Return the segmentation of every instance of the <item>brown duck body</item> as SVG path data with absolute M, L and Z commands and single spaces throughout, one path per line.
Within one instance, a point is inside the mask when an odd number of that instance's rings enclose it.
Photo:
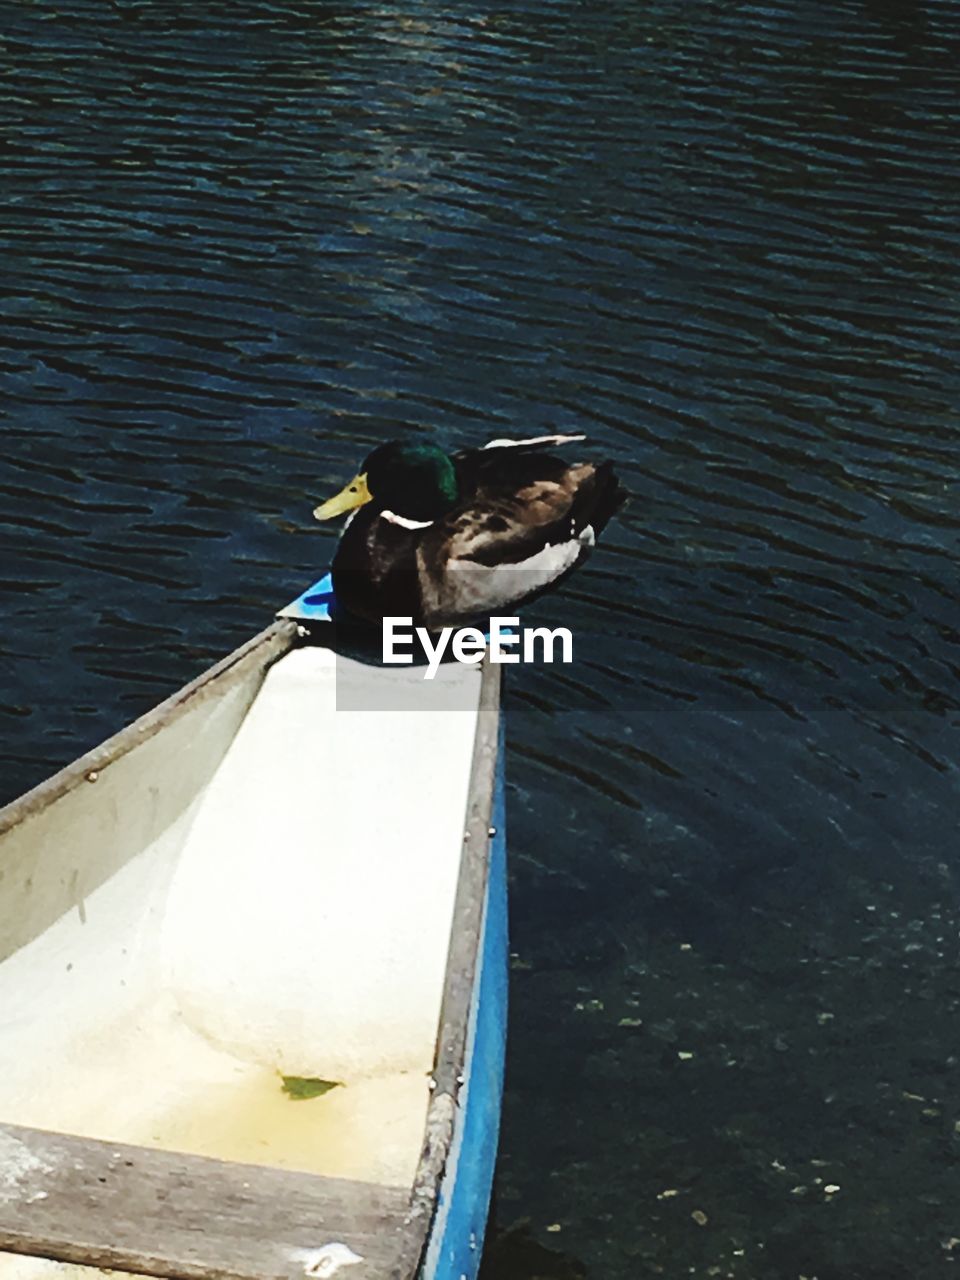
M 403 616 L 431 629 L 477 620 L 512 609 L 555 584 L 584 560 L 611 516 L 626 498 L 610 463 L 568 463 L 545 450 L 568 441 L 570 437 L 549 437 L 530 442 L 502 442 L 451 456 L 459 497 L 447 510 L 429 520 L 405 518 L 374 499 L 356 511 L 344 531 L 331 569 L 338 604 L 355 616 L 377 624 L 386 616 Z

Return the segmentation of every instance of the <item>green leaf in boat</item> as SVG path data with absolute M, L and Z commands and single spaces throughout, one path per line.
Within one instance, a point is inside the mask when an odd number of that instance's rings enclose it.
M 331 1082 L 316 1078 L 288 1076 L 281 1076 L 283 1090 L 291 1100 L 305 1100 L 321 1096 L 338 1087 L 339 1082 Z

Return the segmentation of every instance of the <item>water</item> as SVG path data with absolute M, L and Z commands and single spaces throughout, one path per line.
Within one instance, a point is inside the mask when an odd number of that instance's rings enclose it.
M 713 1275 L 776 1280 L 943 1276 L 959 1253 L 957 776 L 960 645 L 957 376 L 960 11 L 947 0 L 725 5 L 698 0 L 461 6 L 182 3 L 178 0 L 4 3 L 3 176 L 0 752 L 3 797 L 11 797 L 157 700 L 258 627 L 330 560 L 335 533 L 308 516 L 375 442 L 420 432 L 452 446 L 519 431 L 588 430 L 596 456 L 612 457 L 634 496 L 589 568 L 532 612 L 576 628 L 577 666 L 521 672 L 509 691 L 514 1015 L 497 1202 L 501 1227 L 527 1217 L 536 1265 L 491 1252 L 491 1274 Z

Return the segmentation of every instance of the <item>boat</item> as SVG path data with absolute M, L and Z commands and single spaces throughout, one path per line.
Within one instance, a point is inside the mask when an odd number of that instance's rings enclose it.
M 418 668 L 372 665 L 336 642 L 328 576 L 283 610 L 265 630 L 147 714 L 0 812 L 0 1280 L 89 1275 L 92 1267 L 181 1280 L 296 1280 L 344 1273 L 352 1280 L 472 1280 L 478 1272 L 491 1191 L 503 1081 L 507 986 L 505 831 L 499 666 L 446 664 L 429 683 Z

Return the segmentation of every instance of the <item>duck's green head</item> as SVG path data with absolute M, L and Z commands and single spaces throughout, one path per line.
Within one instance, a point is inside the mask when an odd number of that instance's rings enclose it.
M 314 517 L 319 520 L 331 519 L 372 501 L 378 508 L 412 521 L 431 521 L 446 513 L 456 504 L 459 494 L 456 472 L 452 460 L 443 450 L 432 444 L 392 442 L 376 448 L 364 461 L 357 476 L 337 495 L 315 508 Z

